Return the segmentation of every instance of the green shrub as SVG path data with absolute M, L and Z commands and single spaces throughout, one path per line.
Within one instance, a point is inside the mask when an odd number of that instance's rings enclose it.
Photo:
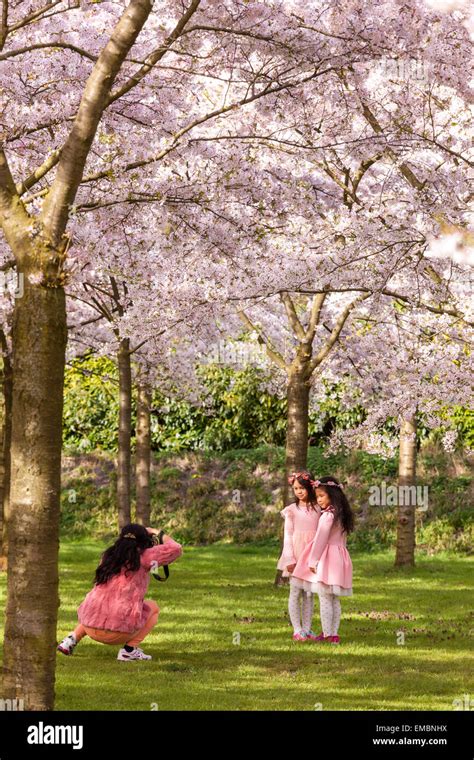
M 245 542 L 277 542 L 283 522 L 279 513 L 282 506 L 276 490 L 281 487 L 284 449 L 266 445 L 255 449 L 247 449 L 216 454 L 184 454 L 158 453 L 153 460 L 151 499 L 151 521 L 184 543 Z M 430 444 L 426 456 L 422 450 L 419 457 L 420 485 L 429 485 L 429 507 L 427 512 L 417 511 L 417 544 L 421 551 L 432 553 L 447 550 L 470 554 L 473 546 L 472 478 L 463 474 L 453 475 L 449 468 L 450 458 L 441 468 L 443 452 L 434 452 Z M 347 457 L 324 458 L 322 449 L 313 447 L 309 461 L 316 475 L 333 474 L 342 480 L 356 516 L 356 530 L 349 538 L 349 546 L 360 551 L 374 551 L 396 545 L 397 508 L 370 506 L 369 488 L 384 479 L 390 483 L 397 482 L 393 475 L 397 460 L 386 460 L 356 452 Z M 75 537 L 86 535 L 97 537 L 112 536 L 116 534 L 115 475 L 112 457 L 102 454 L 77 457 L 66 461 L 62 499 L 61 527 L 63 534 Z M 429 472 L 434 456 L 444 474 L 430 478 Z
M 220 364 L 203 364 L 195 368 L 202 387 L 195 405 L 180 396 L 178 389 L 170 396 L 155 390 L 152 401 L 151 434 L 153 450 L 167 452 L 180 452 L 227 453 L 240 459 L 240 450 L 257 451 L 263 462 L 276 467 L 283 466 L 283 453 L 281 449 L 285 442 L 287 421 L 287 400 L 264 391 L 265 373 L 260 368 L 252 366 L 239 369 Z M 75 453 L 91 452 L 97 449 L 113 452 L 117 451 L 118 423 L 118 372 L 114 362 L 106 358 L 91 355 L 73 361 L 65 373 L 64 410 L 64 446 Z M 308 465 L 316 474 L 339 469 L 347 473 L 346 456 L 331 456 L 324 460 L 321 448 L 331 431 L 358 425 L 365 417 L 365 410 L 358 405 L 348 410 L 342 405 L 345 380 L 337 383 L 324 383 L 322 400 L 309 412 L 308 429 L 310 443 Z M 458 428 L 460 444 L 474 449 L 474 412 L 458 407 L 445 409 L 446 422 Z M 366 477 L 396 475 L 397 460 L 384 460 L 374 455 L 357 452 L 353 465 L 358 473 L 362 467 Z M 419 442 L 431 441 L 438 442 L 445 429 L 429 431 L 421 415 L 419 422 Z M 134 445 L 135 408 L 136 393 L 134 388 L 132 410 L 132 445 Z M 383 428 L 386 432 L 394 432 L 393 422 L 389 420 Z M 436 467 L 447 459 L 438 453 Z
M 466 554 L 472 554 L 474 550 L 474 521 L 471 514 L 461 516 L 459 513 L 454 521 L 451 516 L 446 516 L 438 518 L 428 523 L 418 531 L 418 543 L 424 550 L 434 553 L 448 550 Z
M 80 454 L 100 449 L 113 452 L 117 450 L 118 422 L 118 375 L 116 365 L 109 359 L 91 356 L 83 359 L 77 359 L 66 369 L 64 391 L 63 432 L 63 440 L 65 448 Z

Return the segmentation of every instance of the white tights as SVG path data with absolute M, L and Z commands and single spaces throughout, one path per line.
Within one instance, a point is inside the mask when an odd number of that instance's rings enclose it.
M 341 606 L 339 597 L 333 594 L 319 593 L 320 605 L 320 612 L 322 628 L 324 636 L 336 636 L 338 632 L 341 614 Z
M 301 589 L 290 585 L 290 591 L 288 608 L 290 620 L 295 634 L 301 631 L 307 632 L 311 630 L 312 620 L 314 608 L 314 594 L 309 595 Z M 300 596 L 302 595 L 301 606 L 300 605 Z

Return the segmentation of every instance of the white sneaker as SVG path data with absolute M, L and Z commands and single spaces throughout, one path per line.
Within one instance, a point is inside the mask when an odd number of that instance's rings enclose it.
M 77 641 L 73 633 L 71 633 L 62 640 L 58 645 L 57 650 L 66 655 L 72 655 L 74 649 L 77 644 Z
M 143 660 L 151 660 L 152 656 L 144 653 L 139 647 L 135 647 L 131 652 L 127 652 L 124 648 L 120 649 L 116 659 L 120 661 Z

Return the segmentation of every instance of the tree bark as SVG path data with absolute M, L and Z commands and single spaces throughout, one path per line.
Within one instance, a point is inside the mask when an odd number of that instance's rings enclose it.
M 283 492 L 285 505 L 293 501 L 293 488 L 288 482 L 288 476 L 291 472 L 305 469 L 307 465 L 309 400 L 310 387 L 305 374 L 300 372 L 295 372 L 290 378 L 287 390 L 287 399 L 288 403 L 287 414 L 287 427 L 285 461 L 285 479 Z
M 308 448 L 308 427 L 310 387 L 307 370 L 304 366 L 290 372 L 287 390 L 287 428 L 285 458 L 285 472 L 282 492 L 284 506 L 294 501 L 292 486 L 288 482 L 288 477 L 291 472 L 306 469 Z M 282 572 L 277 570 L 274 585 L 284 585 L 288 580 L 282 577 Z M 282 524 L 280 531 L 280 550 L 283 550 L 284 525 Z
M 396 552 L 395 566 L 414 566 L 415 562 L 415 504 L 410 503 L 398 504 Z M 416 486 L 416 420 L 414 415 L 403 419 L 400 430 L 399 465 L 399 473 L 398 482 L 399 486 Z
M 55 647 L 58 605 L 58 569 L 60 478 L 62 431 L 63 381 L 67 333 L 64 289 L 60 286 L 52 287 L 31 284 L 25 275 L 23 297 L 15 299 L 13 322 L 13 356 L 12 453 L 10 501 L 5 516 L 8 535 L 8 579 L 3 671 L 3 698 L 23 699 L 26 710 L 52 710 L 54 706 Z
M 5 450 L 5 410 L 4 397 L 2 397 L 1 423 L 0 432 L 0 502 L 0 572 L 5 568 L 4 541 L 3 539 L 4 525 L 4 506 L 5 476 L 5 464 L 4 460 Z
M 12 394 L 13 390 L 12 385 L 13 381 L 11 360 L 5 344 L 4 348 L 2 385 L 3 393 L 3 422 L 1 434 L 0 487 L 0 558 L 5 559 L 8 553 L 8 538 L 6 528 L 6 522 L 3 516 L 7 513 L 10 493 L 11 443 L 12 415 Z
M 142 525 L 146 526 L 150 526 L 150 483 L 151 449 L 150 411 L 151 403 L 151 391 L 147 385 L 140 383 L 138 386 L 137 409 L 136 440 L 136 521 Z
M 121 339 L 118 354 L 119 384 L 119 421 L 118 444 L 117 491 L 117 502 L 119 530 L 131 522 L 131 419 L 132 383 L 130 349 L 130 339 Z

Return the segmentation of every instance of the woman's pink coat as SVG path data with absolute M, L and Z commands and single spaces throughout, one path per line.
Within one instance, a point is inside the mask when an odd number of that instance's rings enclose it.
M 150 606 L 143 600 L 148 588 L 150 577 L 150 571 L 161 565 L 168 565 L 182 555 L 182 546 L 168 537 L 164 544 L 155 546 L 144 550 L 141 556 L 140 569 L 126 574 L 124 567 L 119 574 L 113 576 L 105 584 L 95 585 L 78 608 L 78 619 L 81 624 L 88 627 L 124 632 L 135 632 L 143 627 L 150 612 Z

